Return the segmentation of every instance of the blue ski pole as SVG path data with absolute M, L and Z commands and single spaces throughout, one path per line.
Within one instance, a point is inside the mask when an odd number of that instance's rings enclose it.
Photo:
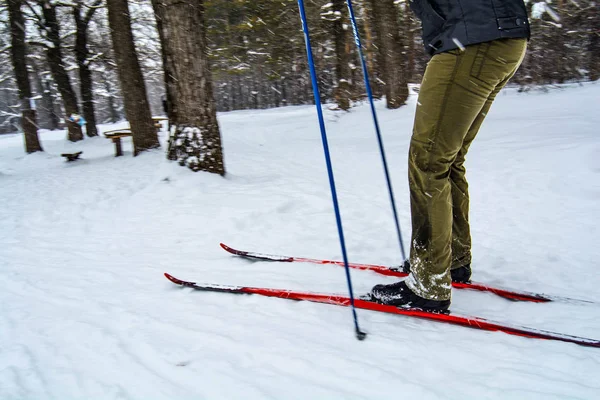
M 313 90 L 320 128 L 327 168 L 333 203 L 343 258 L 344 262 L 352 312 L 357 339 L 362 340 L 366 337 L 366 333 L 361 331 L 359 327 L 350 273 L 350 269 L 348 265 L 348 261 L 340 211 L 338 201 L 332 165 L 323 115 L 317 78 L 314 63 L 310 38 L 304 4 L 303 0 L 298 0 L 299 10 L 303 28 Z
M 393 190 L 387 162 L 382 138 L 377 117 L 370 83 L 365 58 L 363 54 L 361 41 L 359 36 L 357 24 L 351 0 L 346 0 L 354 35 L 355 41 L 357 47 L 361 62 L 366 90 L 369 100 L 377 137 L 382 159 L 386 179 L 396 227 L 403 263 L 406 258 L 402 237 Z

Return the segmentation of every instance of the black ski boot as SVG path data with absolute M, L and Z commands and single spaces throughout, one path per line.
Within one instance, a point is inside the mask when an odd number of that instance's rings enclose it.
M 470 264 L 465 266 L 454 269 L 450 269 L 452 282 L 461 283 L 470 283 L 471 272 Z M 411 270 L 410 269 L 410 263 L 407 259 L 399 268 L 405 273 L 410 274 Z
M 393 284 L 385 285 L 378 285 L 374 286 L 370 294 L 372 300 L 382 304 L 391 305 L 403 308 L 413 308 L 425 311 L 439 313 L 443 313 L 447 312 L 450 305 L 450 300 L 439 301 L 435 300 L 429 300 L 421 297 L 413 293 L 407 286 L 404 280 Z
M 470 264 L 465 266 L 454 269 L 451 269 L 451 278 L 453 282 L 460 283 L 470 283 L 471 272 Z

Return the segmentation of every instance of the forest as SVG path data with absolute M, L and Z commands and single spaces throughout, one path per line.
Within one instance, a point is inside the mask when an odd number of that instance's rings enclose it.
M 313 97 L 303 34 L 296 0 L 200 0 L 180 3 L 170 0 L 1 0 L 0 12 L 0 133 L 24 131 L 28 153 L 41 148 L 32 129 L 68 129 L 68 140 L 75 141 L 98 135 L 97 124 L 130 121 L 137 152 L 159 146 L 153 134 L 149 115 L 167 115 L 174 126 L 185 127 L 205 126 L 215 140 L 205 142 L 188 139 L 175 140 L 179 146 L 214 147 L 213 155 L 218 158 L 221 151 L 215 112 L 245 109 L 258 109 L 313 103 Z M 551 2 L 527 1 L 532 34 L 526 59 L 511 83 L 525 90 L 545 85 L 597 80 L 600 75 L 600 10 L 593 0 L 558 0 Z M 419 22 L 405 0 L 359 0 L 354 3 L 360 37 L 375 98 L 386 98 L 387 108 L 398 108 L 406 102 L 409 84 L 418 84 L 428 59 L 422 47 Z M 322 100 L 341 110 L 347 110 L 366 96 L 361 67 L 345 0 L 313 0 L 305 2 Z M 170 159 L 178 159 L 176 144 L 167 151 Z M 22 113 L 35 113 L 35 124 L 31 118 L 22 118 Z M 83 117 L 85 129 L 72 119 Z

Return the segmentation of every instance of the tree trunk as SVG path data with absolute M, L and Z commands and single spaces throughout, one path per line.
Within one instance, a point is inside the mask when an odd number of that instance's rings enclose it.
M 21 10 L 22 0 L 7 0 L 8 5 L 11 34 L 11 53 L 13 66 L 17 83 L 22 115 L 22 125 L 24 136 L 25 149 L 27 153 L 32 153 L 38 151 L 43 151 L 38 137 L 35 110 L 30 105 L 31 92 L 31 87 L 27 70 L 26 57 L 25 26 L 25 21 Z
M 347 110 L 350 108 L 350 100 L 351 96 L 350 85 L 350 71 L 348 63 L 348 53 L 346 47 L 346 29 L 344 28 L 345 22 L 344 16 L 345 0 L 333 0 L 333 4 L 332 9 L 336 17 L 332 24 L 332 28 L 335 46 L 335 54 L 336 58 L 335 69 L 337 83 L 334 90 L 334 97 L 340 109 Z
M 555 6 L 556 8 L 556 12 L 560 18 L 560 25 L 553 30 L 553 35 L 552 46 L 554 50 L 554 55 L 555 59 L 554 64 L 554 70 L 556 82 L 560 84 L 564 83 L 569 77 L 567 53 L 565 45 L 566 33 L 568 29 L 569 22 L 565 10 L 563 0 L 558 0 Z
M 163 28 L 168 39 L 165 43 L 169 56 L 167 69 L 172 72 L 175 91 L 173 100 L 175 111 L 172 122 L 176 125 L 176 131 L 170 138 L 168 158 L 177 161 L 195 171 L 202 170 L 225 175 L 220 132 L 216 116 L 216 108 L 213 96 L 212 80 L 207 53 L 206 31 L 204 23 L 204 6 L 202 0 L 158 0 L 164 8 Z
M 75 93 L 71 85 L 69 76 L 63 63 L 62 48 L 62 41 L 60 35 L 60 30 L 57 18 L 56 5 L 47 0 L 41 0 L 39 3 L 43 13 L 45 30 L 47 39 L 53 44 L 46 49 L 48 62 L 53 78 L 57 85 L 62 98 L 65 111 L 65 119 L 68 129 L 68 139 L 73 142 L 83 140 L 83 136 L 81 126 L 70 120 L 70 116 L 79 115 L 77 100 Z
M 372 30 L 370 24 L 370 13 L 367 9 L 364 3 L 361 8 L 361 12 L 363 17 L 363 22 L 365 33 L 365 46 L 366 50 L 365 55 L 367 67 L 370 73 L 375 73 L 372 50 L 373 48 L 373 39 Z
M 589 64 L 588 68 L 589 74 L 589 79 L 594 82 L 600 78 L 600 12 L 597 6 L 590 11 L 591 15 L 589 19 L 590 26 L 589 29 L 589 35 L 588 50 Z
M 120 116 L 115 103 L 115 98 L 108 74 L 107 74 L 105 70 L 102 74 L 102 79 L 104 82 L 104 87 L 107 94 L 106 99 L 111 123 L 115 123 L 119 121 Z
M 375 28 L 380 55 L 381 70 L 385 86 L 387 108 L 395 109 L 405 104 L 408 97 L 408 85 L 406 79 L 400 34 L 400 29 L 398 21 L 398 12 L 393 0 L 371 0 L 373 12 L 373 20 Z
M 378 99 L 382 97 L 384 88 L 382 84 L 382 66 L 378 59 L 380 58 L 379 53 L 379 45 L 376 38 L 377 35 L 376 28 L 377 21 L 375 21 L 375 17 L 372 9 L 372 5 L 368 2 L 364 2 L 361 9 L 365 33 L 366 60 L 368 71 L 370 71 L 370 82 L 374 97 Z
M 89 56 L 87 28 L 96 8 L 90 8 L 84 17 L 81 14 L 81 6 L 80 4 L 72 9 L 76 24 L 76 34 L 75 51 L 79 72 L 80 88 L 83 112 L 83 116 L 86 121 L 86 132 L 89 137 L 98 136 L 95 114 L 92 81 L 92 75 L 90 70 L 88 56 Z
M 281 84 L 281 90 L 282 104 L 283 106 L 287 106 L 289 104 L 288 101 L 287 80 L 288 79 L 283 78 L 282 77 Z
M 159 0 L 152 0 L 152 5 L 154 10 L 158 33 L 161 46 L 161 52 L 163 65 L 165 90 L 165 99 L 167 107 L 166 114 L 170 121 L 172 121 L 174 117 L 173 103 L 173 99 L 175 95 L 175 88 L 172 71 L 169 70 L 170 62 L 166 44 L 167 38 L 165 29 L 163 25 L 165 18 L 165 5 Z
M 415 72 L 415 54 L 416 52 L 415 47 L 414 34 L 415 32 L 413 15 L 411 10 L 406 2 L 404 5 L 404 21 L 405 35 L 407 43 L 406 50 L 407 65 L 406 66 L 406 81 L 409 82 L 413 79 Z
M 131 23 L 127 0 L 107 0 L 109 23 L 111 35 L 123 97 L 126 115 L 131 128 L 134 145 L 134 155 L 138 155 L 142 151 L 160 147 L 158 136 L 155 129 L 147 97 L 145 84 L 135 48 L 131 27 Z
M 59 117 L 56 113 L 50 83 L 47 77 L 45 77 L 40 68 L 34 61 L 30 65 L 34 74 L 35 78 L 34 77 L 37 92 L 41 94 L 42 98 L 37 104 L 36 111 L 37 111 L 38 123 L 39 127 L 51 130 L 59 130 Z

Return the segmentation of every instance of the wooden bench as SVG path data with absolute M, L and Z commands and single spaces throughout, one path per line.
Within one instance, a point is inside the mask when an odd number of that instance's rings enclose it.
M 67 162 L 72 162 L 78 159 L 82 153 L 82 151 L 78 151 L 80 152 L 72 153 L 64 153 L 60 155 L 63 157 L 65 157 Z
M 119 130 L 115 130 L 104 132 L 104 136 L 112 140 L 115 145 L 115 158 L 123 155 L 122 151 L 121 138 L 126 137 L 131 137 L 132 133 L 130 129 L 121 129 Z

